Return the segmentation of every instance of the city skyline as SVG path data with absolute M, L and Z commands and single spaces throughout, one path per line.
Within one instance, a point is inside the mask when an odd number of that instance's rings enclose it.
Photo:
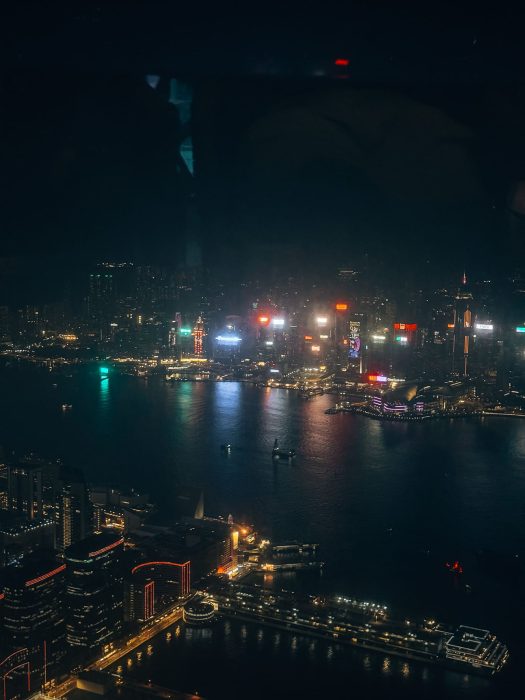
M 172 4 L 48 7 L 31 0 L 9 7 L 3 44 L 1 152 L 3 157 L 0 287 L 0 682 L 4 700 L 88 700 L 92 698 L 271 698 L 347 696 L 490 700 L 517 694 L 522 663 L 525 458 L 525 94 L 522 84 L 525 50 L 518 15 L 501 7 L 492 15 L 448 3 L 431 9 L 353 2 L 343 11 L 281 8 L 278 16 L 256 8 L 217 15 Z

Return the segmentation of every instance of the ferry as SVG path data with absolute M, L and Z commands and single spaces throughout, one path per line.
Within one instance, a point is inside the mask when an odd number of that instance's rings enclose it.
M 304 389 L 299 392 L 299 398 L 307 400 L 315 396 L 324 395 L 324 390 L 320 387 L 314 387 L 316 388 Z

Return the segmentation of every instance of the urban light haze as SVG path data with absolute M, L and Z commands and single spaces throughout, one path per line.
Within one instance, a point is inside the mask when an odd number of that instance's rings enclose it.
M 422 698 L 517 697 L 522 659 L 525 459 L 525 138 L 524 47 L 515 15 L 465 12 L 452 4 L 430 10 L 355 3 L 343 14 L 199 17 L 170 5 L 52 7 L 29 1 L 9 9 L 2 79 L 2 209 L 0 258 L 0 667 L 4 698 L 265 698 L 342 696 Z

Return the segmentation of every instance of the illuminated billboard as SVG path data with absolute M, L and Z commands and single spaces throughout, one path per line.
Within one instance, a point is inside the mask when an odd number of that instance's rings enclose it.
M 371 382 L 377 382 L 381 383 L 389 381 L 387 377 L 383 375 L 374 375 L 370 374 L 369 376 L 368 374 L 368 381 Z
M 519 327 L 516 327 L 516 332 L 519 333 L 525 333 L 525 327 L 521 326 L 517 326 Z
M 328 322 L 328 318 L 324 316 L 320 316 L 316 319 L 318 326 L 326 326 Z
M 349 338 L 348 344 L 349 348 L 348 356 L 351 358 L 358 358 L 361 347 L 361 340 L 359 336 Z
M 182 327 L 184 328 L 180 328 L 179 333 L 184 336 L 188 336 L 191 335 L 192 331 L 191 328 L 186 328 Z
M 241 338 L 238 336 L 227 334 L 222 334 L 224 335 L 219 335 L 215 337 L 216 342 L 220 345 L 224 345 L 231 346 L 237 345 L 241 342 Z
M 348 310 L 348 304 L 346 303 L 342 303 L 342 302 L 340 303 L 336 303 L 335 307 L 337 311 L 344 311 Z
M 493 324 L 483 323 L 475 323 L 475 330 L 493 331 L 494 327 Z
M 311 351 L 314 352 L 320 352 L 321 349 L 319 345 L 312 345 L 311 347 Z
M 280 329 L 284 328 L 285 320 L 282 318 L 273 318 L 272 321 L 272 326 L 275 328 L 280 328 Z
M 267 315 L 263 315 L 265 314 L 258 316 L 258 323 L 263 326 L 268 326 L 270 322 L 270 317 Z
M 394 323 L 394 330 L 402 330 L 410 332 L 413 332 L 417 330 L 417 324 L 411 323 L 413 324 L 403 323 Z

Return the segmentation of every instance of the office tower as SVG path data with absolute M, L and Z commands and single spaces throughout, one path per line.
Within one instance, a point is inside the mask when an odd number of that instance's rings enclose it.
M 58 497 L 58 514 L 57 547 L 62 551 L 71 545 L 88 537 L 93 531 L 93 506 L 89 497 L 89 492 L 82 472 L 77 469 L 68 469 L 63 471 L 62 484 Z
M 178 599 L 189 595 L 191 586 L 191 568 L 190 561 L 180 563 L 172 561 L 149 561 L 140 563 L 133 567 L 127 578 L 125 586 L 125 618 L 127 622 L 144 622 Z
M 110 532 L 93 535 L 70 546 L 64 553 L 67 566 L 67 589 L 66 593 L 67 613 L 67 640 L 71 646 L 91 651 L 95 651 L 119 635 L 122 629 L 123 593 L 123 579 L 121 569 L 121 558 L 123 550 L 123 537 Z
M 8 506 L 10 511 L 14 511 L 20 514 L 24 514 L 29 519 L 40 517 L 43 513 L 42 484 L 42 464 L 38 463 L 22 463 L 14 465 L 8 465 L 7 471 L 8 475 Z
M 50 518 L 35 518 L 30 520 L 23 515 L 11 512 L 0 512 L 0 567 L 19 564 L 26 556 L 39 550 L 53 550 L 55 541 L 55 521 Z
M 454 308 L 454 329 L 452 353 L 452 371 L 462 371 L 463 375 L 467 377 L 468 371 L 468 361 L 471 348 L 471 340 L 473 324 L 472 303 L 472 295 L 468 286 L 466 274 L 464 272 L 462 279 L 461 285 L 456 294 Z
M 101 339 L 105 337 L 109 334 L 109 325 L 114 298 L 113 287 L 113 275 L 106 272 L 89 274 L 89 290 L 87 298 L 87 313 L 89 322 L 93 329 L 98 334 Z
M 49 559 L 30 560 L 19 568 L 10 567 L 5 573 L 3 589 L 4 641 L 8 651 L 13 652 L 18 649 L 27 649 L 30 666 L 31 688 L 35 690 L 45 684 L 50 675 L 65 656 L 67 649 L 65 639 L 65 564 Z
M 199 315 L 193 330 L 194 342 L 194 354 L 197 356 L 203 356 L 203 338 L 205 334 L 204 329 L 204 324 L 201 316 Z
M 11 340 L 10 326 L 9 319 L 9 308 L 6 306 L 0 306 L 0 343 L 9 343 Z

